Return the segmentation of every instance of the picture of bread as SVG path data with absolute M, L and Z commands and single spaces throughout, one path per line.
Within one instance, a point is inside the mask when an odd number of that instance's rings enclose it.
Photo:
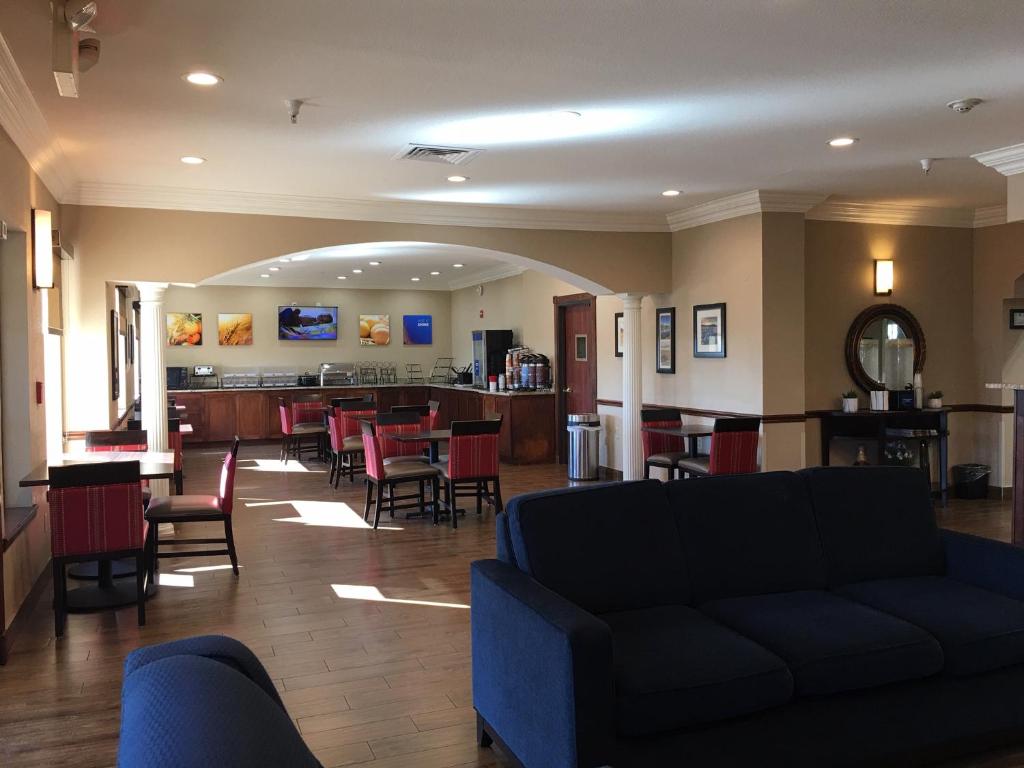
M 390 315 L 360 315 L 359 321 L 360 333 L 360 346 L 384 346 L 390 344 Z

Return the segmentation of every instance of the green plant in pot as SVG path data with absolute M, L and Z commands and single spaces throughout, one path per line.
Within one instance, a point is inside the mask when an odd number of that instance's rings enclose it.
M 857 412 L 859 405 L 857 394 L 854 390 L 848 390 L 842 394 L 842 408 L 844 413 L 853 413 Z
M 930 409 L 938 409 L 943 407 L 943 392 L 940 390 L 936 390 L 929 393 L 928 396 L 926 406 Z

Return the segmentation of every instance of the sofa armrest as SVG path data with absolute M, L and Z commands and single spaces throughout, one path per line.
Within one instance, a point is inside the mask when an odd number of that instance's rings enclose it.
M 614 695 L 612 637 L 608 625 L 510 565 L 496 560 L 474 561 L 471 570 L 471 607 L 474 705 L 478 713 L 522 763 L 533 768 L 590 768 L 610 764 L 614 724 Z
M 279 706 L 284 709 L 282 701 L 266 670 L 249 648 L 237 640 L 223 635 L 204 635 L 191 637 L 165 643 L 140 648 L 133 651 L 125 658 L 124 673 L 126 678 L 137 670 L 156 661 L 175 656 L 193 656 L 207 658 L 224 664 L 240 672 L 257 685 Z
M 946 530 L 941 531 L 945 550 L 947 575 L 951 578 L 1013 598 L 1024 600 L 1024 549 L 1006 543 L 967 534 Z

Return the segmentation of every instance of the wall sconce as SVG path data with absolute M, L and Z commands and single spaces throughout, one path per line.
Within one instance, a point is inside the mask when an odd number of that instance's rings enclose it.
M 894 263 L 892 259 L 875 259 L 874 264 L 875 275 L 874 282 L 874 292 L 876 296 L 891 296 L 893 291 L 894 277 Z
M 32 214 L 33 249 L 33 279 L 34 287 L 38 289 L 50 289 L 54 287 L 52 230 L 52 216 L 50 211 L 41 209 L 33 209 Z

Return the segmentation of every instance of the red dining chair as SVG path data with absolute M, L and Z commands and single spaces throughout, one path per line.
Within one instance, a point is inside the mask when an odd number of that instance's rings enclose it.
M 685 439 L 681 436 L 669 435 L 644 431 L 640 431 L 644 458 L 644 478 L 650 478 L 650 468 L 655 467 L 666 469 L 671 480 L 675 477 L 679 461 L 689 456 L 685 446 Z M 681 414 L 677 409 L 665 408 L 641 409 L 641 423 L 643 427 L 668 428 L 676 428 L 681 426 Z
M 148 546 L 148 524 L 144 517 L 139 461 L 87 464 L 50 468 L 48 499 L 50 511 L 55 623 L 55 636 L 63 636 L 68 608 L 68 594 L 65 567 L 70 563 L 128 558 L 135 558 L 138 625 L 145 625 L 146 574 L 150 553 Z
M 427 405 L 429 410 L 429 430 L 433 431 L 439 429 L 440 417 L 440 402 L 436 400 L 429 400 Z
M 423 431 L 422 415 L 415 410 L 402 409 L 404 410 L 394 410 L 390 413 L 376 413 L 376 432 L 380 440 L 385 464 L 403 461 L 416 461 L 428 463 L 428 458 L 424 453 L 428 446 L 424 441 L 401 441 L 390 439 L 391 434 L 416 434 Z
M 321 421 L 322 407 L 318 405 L 316 411 L 317 417 L 316 421 L 304 421 L 296 423 L 294 416 L 295 412 L 282 397 L 278 397 L 279 413 L 283 436 L 280 453 L 280 460 L 287 463 L 290 453 L 294 450 L 297 459 L 301 461 L 301 454 L 303 449 L 302 438 L 311 436 L 314 440 L 312 447 L 319 454 L 321 450 L 321 441 L 326 432 L 326 428 Z M 299 410 L 304 414 L 303 419 L 312 410 L 308 405 Z
M 416 413 L 420 418 L 421 431 L 430 431 L 431 427 L 431 417 L 429 404 L 427 405 L 396 405 L 391 408 L 391 413 L 406 412 Z
M 452 527 L 457 529 L 457 495 L 460 488 L 472 487 L 472 492 L 461 494 L 475 496 L 477 515 L 482 514 L 482 499 L 487 496 L 495 510 L 500 513 L 503 509 L 499 475 L 499 436 L 502 423 L 500 419 L 452 422 L 448 461 L 434 464 L 444 481 L 444 504 L 452 516 Z M 488 483 L 493 483 L 493 493 L 488 488 Z
M 234 482 L 239 440 L 236 435 L 231 449 L 224 457 L 217 495 L 179 495 L 153 498 L 146 512 L 146 519 L 150 522 L 151 550 L 153 554 L 151 569 L 156 570 L 159 558 L 173 557 L 228 556 L 234 573 L 238 575 L 238 562 L 233 536 L 232 521 Z M 180 545 L 200 545 L 223 544 L 226 548 L 213 550 L 178 550 L 161 553 L 159 549 L 159 523 L 188 523 L 192 522 L 222 522 L 224 526 L 224 538 L 175 539 L 169 543 L 176 547 Z M 151 578 L 156 574 L 151 571 Z
M 337 426 L 340 440 L 339 444 L 342 448 L 334 479 L 334 485 L 336 489 L 340 478 L 347 470 L 350 482 L 354 482 L 355 471 L 365 470 L 365 463 L 359 464 L 356 460 L 363 454 L 362 435 L 360 425 L 360 419 L 376 417 L 376 408 L 372 401 L 360 398 L 349 400 L 343 400 L 333 407 L 333 414 L 337 420 Z
M 85 433 L 86 452 L 92 452 L 148 452 L 148 434 L 146 430 L 114 430 L 90 431 Z M 141 483 L 143 496 L 143 504 L 149 504 L 151 493 L 148 480 L 143 479 Z M 72 577 L 78 577 L 73 570 Z
M 434 523 L 437 524 L 439 503 L 438 471 L 435 467 L 419 462 L 402 461 L 386 464 L 384 442 L 401 445 L 395 441 L 385 441 L 376 432 L 373 424 L 363 420 L 360 424 L 366 467 L 366 498 L 364 506 L 364 521 L 368 520 L 371 504 L 374 508 L 373 529 L 378 528 L 383 503 L 386 498 L 389 505 L 389 514 L 393 519 L 396 509 L 418 507 L 419 514 L 425 514 L 425 484 L 430 483 Z M 395 496 L 395 489 L 399 484 L 418 482 L 419 490 L 417 495 Z M 417 498 L 418 503 L 396 505 L 396 501 L 407 500 Z
M 757 454 L 759 441 L 760 417 L 754 417 L 715 419 L 711 440 L 710 455 L 684 458 L 678 462 L 679 469 L 685 476 L 696 477 L 711 475 L 753 473 L 758 471 Z

